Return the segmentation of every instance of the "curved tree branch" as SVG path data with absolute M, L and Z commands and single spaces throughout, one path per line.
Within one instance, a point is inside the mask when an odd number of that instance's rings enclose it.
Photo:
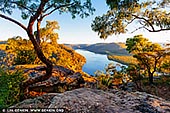
M 42 16 L 42 18 L 43 18 L 51 14 L 55 11 L 63 7 L 66 7 L 71 6 L 75 3 L 71 3 L 71 4 L 60 5 L 49 12 Z M 45 11 L 49 10 L 48 9 L 47 7 Z
M 144 21 L 149 24 L 149 27 L 150 25 L 151 29 L 149 29 L 145 26 L 147 25 L 144 25 L 141 27 L 135 30 L 135 31 L 139 29 L 143 28 L 150 32 L 157 32 L 170 30 L 170 28 L 162 28 L 161 24 L 160 27 L 160 29 L 155 29 L 152 23 L 149 22 L 146 18 L 137 16 L 138 15 L 131 15 L 133 16 L 137 19 L 143 20 Z
M 17 21 L 7 16 L 0 14 L 0 17 L 10 21 L 16 24 L 22 28 L 26 31 L 27 31 L 27 29 L 24 25 Z
M 127 22 L 127 25 L 124 27 L 126 27 L 133 22 L 136 18 L 133 18 L 131 21 Z
M 40 60 L 48 66 L 46 67 L 50 66 L 51 68 L 52 64 L 51 61 L 48 60 L 44 55 L 41 49 L 39 44 L 38 43 L 35 39 L 33 33 L 33 26 L 35 22 L 41 15 L 43 11 L 43 9 L 45 5 L 48 1 L 49 0 L 41 0 L 41 3 L 37 11 L 34 16 L 31 16 L 27 29 L 27 33 L 30 39 L 34 46 L 34 50 L 35 49 Z M 39 24 L 40 26 L 40 23 Z
M 47 80 L 52 74 L 52 70 L 53 66 L 51 61 L 45 57 L 45 55 L 43 53 L 41 47 L 40 49 L 40 45 L 35 38 L 33 32 L 33 26 L 35 22 L 41 15 L 43 11 L 43 9 L 48 1 L 49 0 L 41 0 L 40 6 L 39 7 L 36 13 L 34 14 L 36 15 L 31 16 L 27 29 L 27 33 L 33 45 L 39 59 L 45 64 L 46 64 L 47 68 L 46 66 L 46 74 L 42 76 L 39 76 L 35 78 L 31 78 L 24 82 L 20 85 L 22 92 L 23 90 L 26 94 L 29 86 L 29 85 L 34 84 L 41 81 Z M 42 23 L 41 22 L 40 20 L 39 23 L 36 25 L 38 26 Z M 40 27 L 36 27 L 38 28 Z M 38 38 L 40 38 L 39 36 Z
M 132 16 L 133 16 L 138 19 L 143 20 L 147 23 L 148 23 L 150 27 L 151 27 L 154 32 L 155 30 L 154 26 L 146 19 L 147 18 L 137 16 L 137 15 L 132 14 Z
M 37 30 L 36 39 L 38 43 L 39 45 L 41 41 L 40 40 L 40 31 L 39 33 L 40 29 L 40 25 L 42 20 L 47 16 L 51 14 L 55 11 L 63 7 L 67 7 L 72 5 L 75 3 L 73 3 L 69 4 L 61 5 L 55 8 L 49 12 L 43 15 L 42 16 L 41 14 L 39 19 L 37 19 Z M 51 5 L 44 10 L 43 12 L 45 12 L 51 8 L 51 7 L 55 5 L 53 4 Z
M 155 32 L 166 31 L 170 30 L 170 28 L 163 28 L 165 29 L 161 28 L 163 29 L 153 30 L 147 30 L 150 32 Z
M 142 26 L 135 29 L 135 30 L 130 33 L 133 33 L 137 31 L 137 30 L 144 29 L 142 28 L 149 30 L 144 26 Z

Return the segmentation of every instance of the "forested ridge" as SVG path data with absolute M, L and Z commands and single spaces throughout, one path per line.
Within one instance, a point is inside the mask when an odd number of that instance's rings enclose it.
M 123 43 L 97 43 L 95 44 L 64 44 L 67 45 L 67 46 L 72 48 L 75 49 L 82 49 L 90 51 L 96 53 L 103 54 L 114 55 L 112 54 L 123 55 L 129 55 L 125 48 L 125 44 Z

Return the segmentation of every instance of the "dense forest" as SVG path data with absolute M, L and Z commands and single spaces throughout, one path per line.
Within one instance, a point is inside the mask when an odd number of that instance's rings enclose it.
M 91 0 L 87 0 L 83 1 L 79 0 L 42 0 L 38 1 L 32 0 L 0 0 L 0 18 L 4 19 L 17 25 L 27 33 L 29 39 L 19 36 L 12 37 L 5 41 L 0 42 L 0 102 L 0 109 L 7 108 L 17 103 L 29 98 L 33 98 L 48 93 L 61 93 L 79 88 L 93 88 L 106 91 L 113 89 L 117 89 L 130 92 L 137 91 L 146 92 L 163 98 L 169 101 L 170 95 L 170 44 L 166 43 L 163 47 L 158 43 L 149 42 L 149 37 L 145 37 L 142 35 L 136 35 L 132 37 L 127 37 L 126 43 L 116 43 L 78 44 L 58 44 L 59 35 L 57 32 L 59 29 L 59 25 L 57 21 L 46 21 L 46 25 L 42 28 L 41 24 L 44 20 L 44 18 L 49 16 L 53 13 L 58 11 L 60 13 L 70 13 L 73 19 L 79 16 L 83 18 L 87 17 L 94 13 L 95 9 L 92 4 Z M 162 0 L 158 2 L 133 0 L 106 0 L 106 3 L 109 9 L 106 13 L 101 16 L 97 16 L 92 22 L 91 27 L 93 31 L 98 33 L 100 39 L 106 39 L 112 35 L 118 35 L 129 31 L 132 29 L 128 29 L 128 25 L 136 22 L 138 27 L 133 30 L 132 32 L 143 29 L 149 32 L 158 32 L 170 30 L 170 15 L 167 7 L 170 5 L 170 1 L 166 0 Z M 102 54 L 106 54 L 109 60 L 113 60 L 127 65 L 125 66 L 121 66 L 121 70 L 116 70 L 116 66 L 114 64 L 110 64 L 105 68 L 105 72 L 99 70 L 94 73 L 94 77 L 82 71 L 83 66 L 86 62 L 86 58 L 75 51 L 75 49 L 83 49 Z M 18 20 L 9 16 L 17 9 L 20 13 L 23 20 L 28 19 L 27 27 Z

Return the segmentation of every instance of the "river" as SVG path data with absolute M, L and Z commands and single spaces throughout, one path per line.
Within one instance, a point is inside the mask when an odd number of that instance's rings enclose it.
M 78 49 L 77 48 L 76 52 L 82 55 L 86 58 L 86 63 L 83 67 L 83 71 L 91 75 L 95 75 L 94 74 L 97 70 L 104 71 L 105 71 L 105 67 L 110 63 L 114 63 L 115 65 L 118 64 L 123 65 L 115 61 L 108 60 L 107 55 L 99 54 L 94 53 L 86 50 Z M 120 66 L 116 66 L 116 69 L 119 70 L 121 69 Z

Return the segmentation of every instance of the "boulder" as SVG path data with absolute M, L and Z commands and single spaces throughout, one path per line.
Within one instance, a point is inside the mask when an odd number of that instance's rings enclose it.
M 11 108 L 59 108 L 63 108 L 65 112 L 74 113 L 170 113 L 170 102 L 156 96 L 151 95 L 143 92 L 128 92 L 116 89 L 115 89 L 108 91 L 86 88 L 81 88 L 70 91 L 67 91 L 63 93 L 49 93 L 33 99 L 28 99 L 21 102 L 15 105 L 10 107 Z
M 63 92 L 65 91 L 74 89 L 82 87 L 85 82 L 81 74 L 82 73 L 72 71 L 72 70 L 65 68 L 61 66 L 54 66 L 52 72 L 52 76 L 48 79 L 44 81 L 39 82 L 35 84 L 30 85 L 28 89 L 31 94 L 33 93 L 31 92 L 39 92 L 40 95 L 46 93 L 59 92 Z M 30 78 L 38 77 L 36 76 L 41 76 L 45 74 L 45 69 L 47 69 L 43 66 L 38 66 L 38 67 L 27 69 L 24 70 L 26 76 L 28 76 L 28 80 Z

